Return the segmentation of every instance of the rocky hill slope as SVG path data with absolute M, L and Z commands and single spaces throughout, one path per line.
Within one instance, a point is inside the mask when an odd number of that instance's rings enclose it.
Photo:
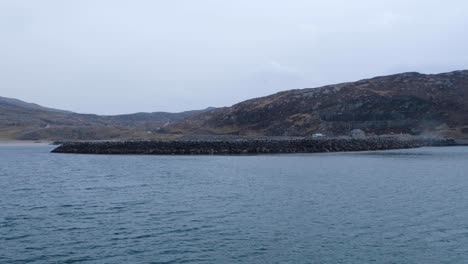
M 43 107 L 35 104 L 28 103 L 15 99 L 0 97 L 0 139 L 45 140 L 82 140 L 119 139 L 128 139 L 132 138 L 145 139 L 157 138 L 157 131 L 163 127 L 203 111 L 192 111 L 177 113 L 156 112 L 152 113 L 140 113 L 124 115 L 110 116 L 104 116 L 83 114 Z
M 323 133 L 327 135 L 346 135 L 353 129 L 360 129 L 372 134 L 406 133 L 417 134 L 428 132 L 458 137 L 468 136 L 468 71 L 458 71 L 448 73 L 429 75 L 417 73 L 405 73 L 322 87 L 287 91 L 242 102 L 231 107 L 219 108 L 192 116 L 169 126 L 163 130 L 169 133 L 194 134 L 224 134 L 247 135 L 304 136 L 316 133 Z

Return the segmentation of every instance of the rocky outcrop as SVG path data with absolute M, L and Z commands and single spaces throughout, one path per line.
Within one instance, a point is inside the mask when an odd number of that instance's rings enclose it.
M 424 146 L 442 146 L 455 144 L 453 140 L 441 139 L 421 139 L 401 140 L 397 138 L 389 137 L 377 137 L 366 139 L 302 139 L 280 140 L 250 140 L 212 141 L 134 141 L 112 142 L 87 142 L 65 143 L 51 152 L 56 153 L 95 154 L 142 154 L 165 155 L 187 155 L 244 154 L 287 153 L 306 153 L 329 152 L 383 150 L 393 149 L 414 148 Z

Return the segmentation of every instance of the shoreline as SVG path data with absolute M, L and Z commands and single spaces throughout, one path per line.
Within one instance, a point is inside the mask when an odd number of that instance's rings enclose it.
M 119 155 L 134 154 L 149 155 L 234 155 L 306 153 L 341 152 L 368 151 L 399 149 L 407 149 L 428 146 L 457 146 L 456 142 L 450 139 L 436 138 L 420 138 L 404 140 L 391 137 L 375 137 L 377 138 L 355 139 L 339 139 L 335 138 L 325 139 L 320 139 L 260 140 L 202 141 L 115 141 L 93 142 L 73 142 L 65 143 L 52 150 L 51 153 L 78 154 L 96 154 Z
M 23 140 L 0 140 L 0 146 L 42 146 L 49 145 L 53 142 L 51 141 L 41 141 Z
M 468 146 L 468 139 L 455 139 L 456 144 L 459 146 Z

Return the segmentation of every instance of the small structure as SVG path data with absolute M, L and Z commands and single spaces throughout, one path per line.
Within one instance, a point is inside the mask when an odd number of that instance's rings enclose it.
M 361 139 L 366 138 L 366 134 L 363 130 L 359 129 L 355 129 L 351 131 L 351 137 L 357 139 Z
M 312 138 L 320 138 L 325 137 L 325 135 L 321 133 L 316 133 L 312 135 Z

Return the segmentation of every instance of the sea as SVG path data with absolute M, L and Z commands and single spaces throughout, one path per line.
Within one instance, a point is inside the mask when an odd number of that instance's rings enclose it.
M 216 156 L 75 155 L 71 154 L 51 154 L 52 146 L 40 145 L 0 145 L 0 263 L 438 263 L 468 263 L 468 147 L 432 147 L 404 150 L 365 152 L 272 155 Z

